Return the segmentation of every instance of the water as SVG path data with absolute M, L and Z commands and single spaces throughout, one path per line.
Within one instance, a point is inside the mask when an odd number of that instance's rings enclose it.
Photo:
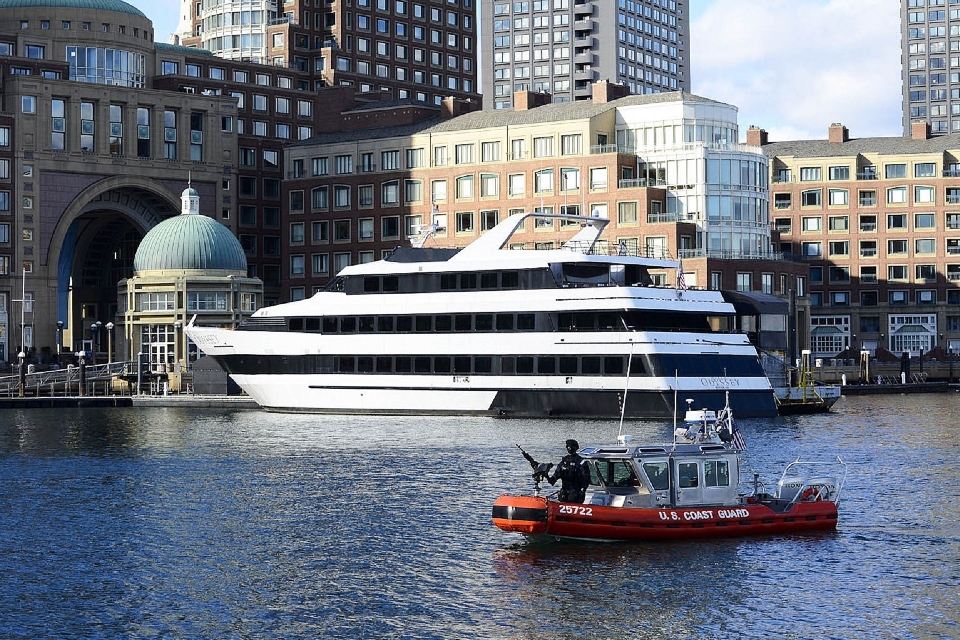
M 612 440 L 617 422 L 305 416 L 217 410 L 137 409 L 3 411 L 0 433 L 0 638 L 614 638 L 954 638 L 960 636 L 960 512 L 956 394 L 843 398 L 831 415 L 744 422 L 749 467 L 771 483 L 797 455 L 840 454 L 850 466 L 837 533 L 673 543 L 561 543 L 533 545 L 490 524 L 491 503 L 501 492 L 527 490 L 530 469 L 513 444 L 518 441 L 539 460 L 559 460 L 567 436 L 585 443 Z M 633 422 L 626 429 L 640 437 L 668 438 L 664 424 Z

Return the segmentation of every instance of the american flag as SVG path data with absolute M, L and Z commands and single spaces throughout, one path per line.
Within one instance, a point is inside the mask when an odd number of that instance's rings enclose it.
M 733 417 L 726 407 L 718 417 L 714 428 L 718 431 L 723 428 L 727 428 L 731 431 L 732 443 L 736 449 L 742 451 L 746 449 L 745 439 Z
M 742 451 L 746 449 L 745 441 L 742 433 L 734 420 L 731 417 L 732 429 L 732 442 L 736 449 Z
M 677 288 L 680 290 L 685 290 L 687 289 L 682 263 L 680 261 L 677 276 Z

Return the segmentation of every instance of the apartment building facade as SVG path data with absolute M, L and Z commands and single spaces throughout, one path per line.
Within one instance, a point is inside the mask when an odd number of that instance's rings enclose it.
M 350 86 L 360 94 L 379 94 L 382 99 L 413 99 L 437 105 L 446 96 L 479 101 L 477 54 L 478 50 L 475 0 L 294 0 L 279 4 L 276 0 L 255 0 L 241 4 L 219 0 L 182 0 L 181 21 L 172 39 L 185 46 L 203 49 L 223 58 L 264 64 L 303 73 L 310 90 L 331 86 Z
M 586 213 L 611 219 L 604 250 L 682 259 L 688 287 L 735 289 L 786 297 L 803 291 L 807 267 L 803 263 L 779 260 L 771 253 L 766 156 L 756 147 L 718 142 L 716 136 L 736 140 L 736 108 L 683 93 L 620 97 L 612 84 L 599 83 L 594 101 L 551 104 L 540 93 L 522 92 L 514 97 L 517 108 L 454 115 L 452 105 L 428 118 L 400 126 L 324 134 L 287 148 L 287 163 L 303 176 L 286 181 L 283 190 L 290 209 L 284 225 L 289 299 L 299 299 L 320 290 L 343 266 L 379 259 L 433 225 L 436 229 L 425 246 L 463 247 L 513 213 L 527 211 Z M 539 218 L 515 236 L 511 249 L 553 248 L 573 234 L 576 226 Z M 653 274 L 657 283 L 672 286 L 671 273 Z
M 311 90 L 311 74 L 291 68 L 222 59 L 203 49 L 156 43 L 152 24 L 139 9 L 119 0 L 36 1 L 0 0 L 0 235 L 0 360 L 8 361 L 19 352 L 74 352 L 91 340 L 90 326 L 118 321 L 117 283 L 131 275 L 134 252 L 147 231 L 179 210 L 179 195 L 189 181 L 201 196 L 202 212 L 227 226 L 244 244 L 249 276 L 264 280 L 264 292 L 256 307 L 281 301 L 281 186 L 284 179 L 283 145 L 343 126 L 338 115 L 357 100 L 355 87 L 343 86 Z
M 903 127 L 905 136 L 911 135 L 911 123 L 916 122 L 929 123 L 931 136 L 960 133 L 960 0 L 902 0 L 900 4 L 901 21 L 903 108 Z
M 513 106 L 513 94 L 522 91 L 551 93 L 553 102 L 591 100 L 593 83 L 603 80 L 623 84 L 633 95 L 690 90 L 688 1 L 684 0 L 528 0 L 516 2 L 505 0 L 481 0 L 484 40 L 482 49 L 484 109 L 501 109 Z
M 747 140 L 761 147 L 770 159 L 773 228 L 779 233 L 781 252 L 798 256 L 810 266 L 809 282 L 811 347 L 815 357 L 832 357 L 844 352 L 885 350 L 897 355 L 908 351 L 913 357 L 936 349 L 960 351 L 960 135 L 930 136 L 927 123 L 914 123 L 911 137 L 851 139 L 845 126 L 831 125 L 827 140 L 769 142 L 761 129 L 750 129 Z

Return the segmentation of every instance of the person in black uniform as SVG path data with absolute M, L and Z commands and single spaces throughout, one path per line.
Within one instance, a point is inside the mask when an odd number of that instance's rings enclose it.
M 565 444 L 568 454 L 563 457 L 555 469 L 554 474 L 547 479 L 553 486 L 559 478 L 562 484 L 557 498 L 562 502 L 583 503 L 587 486 L 589 485 L 590 477 L 589 470 L 585 461 L 578 453 L 579 445 L 576 440 L 568 439 Z

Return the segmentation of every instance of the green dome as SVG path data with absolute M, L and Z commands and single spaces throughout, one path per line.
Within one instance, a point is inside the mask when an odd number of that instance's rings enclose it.
M 239 241 L 226 226 L 204 215 L 182 214 L 163 221 L 147 233 L 138 247 L 134 260 L 134 270 L 138 272 L 153 270 L 226 270 L 240 272 L 246 276 L 247 262 L 243 249 Z
M 50 7 L 56 8 L 85 9 L 126 13 L 138 16 L 146 19 L 148 17 L 135 7 L 121 0 L 0 0 L 0 9 L 11 8 Z

